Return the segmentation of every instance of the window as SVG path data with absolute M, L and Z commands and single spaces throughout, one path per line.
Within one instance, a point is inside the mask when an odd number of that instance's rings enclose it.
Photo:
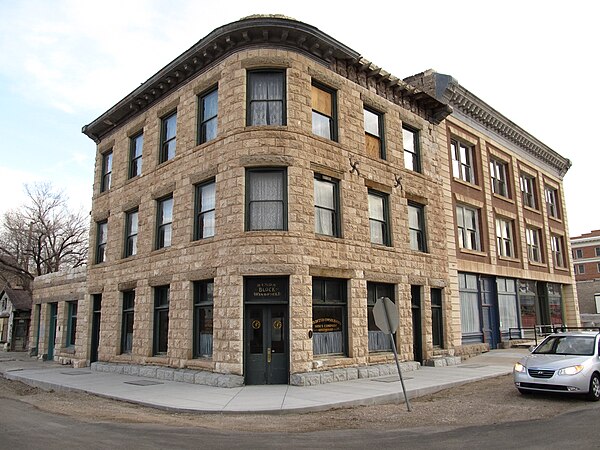
M 215 216 L 216 194 L 216 186 L 214 181 L 210 181 L 205 183 L 197 185 L 195 189 L 195 212 L 194 235 L 195 240 L 203 239 L 214 236 L 215 232 Z
M 577 265 L 576 266 L 576 272 L 580 274 L 585 274 L 585 265 L 583 264 L 579 264 Z
M 171 159 L 175 156 L 176 146 L 177 122 L 177 113 L 176 111 L 161 119 L 161 139 L 159 163 L 163 163 Z
M 520 183 L 522 194 L 523 205 L 529 207 L 537 210 L 537 205 L 535 187 L 535 178 L 529 175 L 522 173 L 520 177 Z
M 456 139 L 452 139 L 451 142 L 452 162 L 453 174 L 454 178 L 457 178 L 468 183 L 475 184 L 474 161 L 474 154 L 473 146 L 462 142 Z
M 130 140 L 130 153 L 129 174 L 129 178 L 132 178 L 141 175 L 142 169 L 142 162 L 143 144 L 144 136 L 142 132 L 141 132 L 134 136 Z
M 542 258 L 541 249 L 540 229 L 528 228 L 526 230 L 526 235 L 527 253 L 529 262 L 539 263 L 543 262 Z
M 576 249 L 575 252 L 575 258 L 579 259 L 583 257 L 583 254 L 582 249 Z
M 374 318 L 373 309 L 378 298 L 387 297 L 395 303 L 394 284 L 390 284 L 367 282 L 367 308 L 368 330 L 368 346 L 369 352 L 392 351 L 392 346 L 390 337 L 376 326 Z
M 505 197 L 509 198 L 507 171 L 508 173 L 507 165 L 505 162 L 492 158 L 490 161 L 490 171 L 492 191 L 495 194 Z
M 597 272 L 600 273 L 600 263 L 597 263 Z
M 479 301 L 478 280 L 476 275 L 461 273 L 459 273 L 459 287 L 461 318 L 461 329 L 463 336 L 463 342 L 465 339 L 465 335 L 479 335 L 481 332 L 481 326 L 479 310 Z
M 432 341 L 434 347 L 443 348 L 444 342 L 443 312 L 442 305 L 442 289 L 436 288 L 431 288 L 431 301 L 432 323 Z
M 137 254 L 138 226 L 138 209 L 130 211 L 126 213 L 125 243 L 124 256 L 127 257 L 133 256 Z
M 287 206 L 286 202 L 287 194 L 287 188 L 286 183 L 287 173 L 286 169 L 247 169 L 246 176 L 247 183 L 246 187 L 247 191 L 246 199 L 246 230 L 287 230 Z
M 248 126 L 256 125 L 260 126 L 267 125 L 286 125 L 285 98 L 285 71 L 272 71 L 262 70 L 248 72 L 247 123 Z
M 325 235 L 339 237 L 339 208 L 338 181 L 324 175 L 315 174 L 314 183 L 315 231 L 315 233 Z
M 547 212 L 549 216 L 555 218 L 559 219 L 558 196 L 558 190 L 548 186 L 545 186 L 545 196 L 546 202 Z
M 515 328 L 519 326 L 519 317 L 518 302 L 516 288 L 516 281 L 513 279 L 497 277 L 496 282 L 497 290 L 500 326 L 500 330 L 504 333 L 508 333 L 510 328 Z
M 478 210 L 465 206 L 457 205 L 456 210 L 459 248 L 471 250 L 481 251 L 481 246 L 479 230 L 479 214 Z
M 154 288 L 154 312 L 153 355 L 166 355 L 168 348 L 169 309 L 170 286 L 168 285 Z
M 312 106 L 312 132 L 316 135 L 335 141 L 337 140 L 337 122 L 335 105 L 335 91 L 320 85 L 313 83 L 311 88 Z
M 596 309 L 596 314 L 600 314 L 600 294 L 595 294 L 594 297 Z
M 600 247 L 595 247 L 595 253 L 596 257 L 599 257 L 600 255 Z
M 405 126 L 404 125 L 402 130 L 403 136 L 404 158 L 404 165 L 406 169 L 421 173 L 421 163 L 419 139 L 419 131 Z
M 73 347 L 76 342 L 77 314 L 78 303 L 75 301 L 67 302 L 67 315 L 68 313 L 67 322 L 67 336 L 66 347 Z
M 366 152 L 368 156 L 375 158 L 385 159 L 385 149 L 383 135 L 384 137 L 383 122 L 383 114 L 367 108 L 364 108 L 364 122 L 365 132 Z
M 102 164 L 101 183 L 101 187 L 100 192 L 104 192 L 109 190 L 111 186 L 112 174 L 112 162 L 113 154 L 112 150 L 102 154 Z
M 199 127 L 198 134 L 198 143 L 201 144 L 216 138 L 217 134 L 218 99 L 218 90 L 215 89 L 199 97 L 199 104 L 198 123 Z
M 194 357 L 211 357 L 213 349 L 213 296 L 214 284 L 212 279 L 207 281 L 198 281 L 194 282 L 194 323 L 193 327 L 194 333 Z
M 390 246 L 391 242 L 389 228 L 388 195 L 378 192 L 369 190 L 368 195 L 369 220 L 370 224 L 370 237 L 372 243 Z
M 496 227 L 497 249 L 499 256 L 512 258 L 514 257 L 513 238 L 513 228 L 512 221 L 502 218 L 496 218 Z
M 312 293 L 313 305 L 312 309 L 313 337 L 313 355 L 319 355 L 328 354 L 343 355 L 347 354 L 346 346 L 347 334 L 347 319 L 346 308 L 347 304 L 346 295 L 346 280 L 318 278 L 313 278 L 312 285 Z
M 418 251 L 425 252 L 427 251 L 425 227 L 424 212 L 424 206 L 413 202 L 408 202 L 408 216 L 410 236 L 410 249 Z
M 562 268 L 566 267 L 565 263 L 564 252 L 564 245 L 562 236 L 552 235 L 551 238 L 551 247 L 553 258 L 554 266 Z
M 157 233 L 156 248 L 158 249 L 171 246 L 172 236 L 173 206 L 173 198 L 172 195 L 170 196 L 156 201 L 158 205 L 157 212 Z
M 135 303 L 135 290 L 123 292 L 122 315 L 121 351 L 124 354 L 128 354 L 132 352 L 133 342 L 134 313 Z
M 96 250 L 96 258 L 95 262 L 98 264 L 106 261 L 106 256 L 107 234 L 107 221 L 97 222 Z

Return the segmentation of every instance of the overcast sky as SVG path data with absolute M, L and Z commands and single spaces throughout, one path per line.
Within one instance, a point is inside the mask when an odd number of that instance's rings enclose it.
M 355 50 L 369 60 L 402 79 L 429 68 L 452 75 L 459 83 L 573 163 L 564 180 L 571 236 L 600 228 L 599 190 L 594 181 L 599 177 L 600 159 L 597 119 L 600 95 L 597 85 L 600 36 L 598 21 L 600 9 L 594 1 L 576 0 L 572 2 L 507 0 L 500 2 L 445 0 L 376 2 L 292 1 L 206 1 L 58 0 L 0 1 L 0 213 L 23 202 L 23 184 L 47 180 L 65 191 L 74 207 L 91 208 L 95 144 L 81 133 L 81 127 L 100 115 L 215 28 L 255 13 L 284 14 L 312 25 Z

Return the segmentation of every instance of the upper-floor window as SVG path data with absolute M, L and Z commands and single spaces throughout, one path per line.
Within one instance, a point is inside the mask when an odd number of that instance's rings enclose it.
M 283 168 L 266 168 L 262 169 L 247 169 L 246 176 L 246 230 L 283 230 L 287 229 L 287 170 Z
M 113 154 L 112 150 L 102 154 L 102 166 L 101 181 L 100 192 L 104 192 L 109 190 L 111 185 L 112 175 L 112 164 Z
M 551 237 L 551 249 L 554 263 L 555 267 L 563 268 L 567 266 L 566 265 L 564 254 L 564 247 L 563 236 L 553 235 Z
M 338 181 L 324 175 L 319 174 L 315 174 L 314 185 L 315 230 L 315 233 L 330 236 L 340 236 L 339 229 L 339 206 Z
M 497 159 L 492 158 L 490 161 L 490 171 L 492 191 L 495 194 L 505 197 L 509 198 L 508 181 L 508 167 L 506 163 Z
M 130 150 L 129 173 L 129 178 L 132 178 L 141 175 L 142 169 L 143 138 L 144 137 L 143 132 L 141 132 L 134 136 L 130 138 Z
M 384 131 L 383 124 L 383 114 L 365 107 L 364 110 L 364 124 L 365 130 L 366 152 L 369 157 L 385 159 Z
M 417 172 L 421 172 L 421 160 L 419 140 L 419 132 L 412 128 L 405 126 L 404 125 L 402 130 L 403 136 L 404 160 L 404 168 Z
M 497 249 L 499 256 L 511 258 L 515 256 L 514 247 L 513 230 L 513 226 L 512 221 L 507 219 L 501 218 L 496 218 L 496 229 Z
M 177 122 L 177 112 L 175 111 L 161 119 L 161 138 L 159 164 L 171 159 L 175 156 L 176 146 Z
M 545 193 L 545 198 L 546 202 L 547 212 L 549 216 L 555 218 L 559 218 L 558 195 L 558 190 L 554 188 L 546 185 L 544 189 Z
M 456 205 L 457 227 L 459 248 L 480 251 L 481 249 L 481 243 L 479 229 L 479 210 L 463 205 Z
M 138 226 L 138 209 L 136 209 L 126 212 L 125 229 L 125 240 L 124 257 L 133 256 L 137 254 Z
M 413 202 L 408 202 L 408 214 L 410 238 L 410 249 L 418 251 L 425 252 L 427 251 L 425 227 L 424 206 Z
M 539 263 L 543 262 L 542 260 L 540 230 L 536 228 L 526 227 L 526 239 L 528 259 L 530 262 Z
M 522 173 L 520 176 L 520 184 L 522 195 L 523 205 L 529 207 L 537 210 L 537 205 L 535 183 L 535 177 Z
M 597 257 L 600 256 L 600 247 L 595 247 L 595 254 Z
M 575 249 L 575 258 L 579 259 L 583 257 L 583 253 L 582 249 Z
M 370 237 L 372 243 L 379 244 L 387 246 L 391 246 L 391 240 L 389 222 L 389 210 L 388 195 L 380 192 L 369 190 L 368 195 L 369 222 L 370 224 Z
M 286 125 L 285 91 L 285 72 L 282 70 L 257 70 L 248 72 L 247 101 L 247 125 Z
M 197 185 L 195 189 L 195 212 L 194 235 L 194 239 L 198 240 L 214 236 L 215 232 L 215 216 L 216 194 L 216 186 L 214 181 L 210 181 L 208 182 Z
M 108 225 L 107 221 L 102 221 L 97 223 L 96 249 L 96 254 L 95 263 L 101 263 L 106 261 L 106 248 L 108 235 L 107 230 Z
M 199 97 L 198 142 L 200 144 L 204 143 L 216 138 L 217 134 L 218 99 L 218 89 L 215 89 Z
M 157 220 L 156 243 L 156 248 L 158 249 L 171 246 L 172 236 L 173 206 L 173 197 L 171 195 L 157 201 Z
M 474 158 L 474 146 L 455 139 L 451 139 L 452 165 L 454 179 L 457 178 L 468 183 L 476 184 Z
M 312 108 L 312 130 L 314 134 L 332 140 L 337 140 L 337 124 L 335 98 L 335 91 L 318 84 L 312 84 L 311 90 Z
M 581 274 L 585 274 L 585 265 L 583 264 L 577 264 L 579 265 L 575 265 L 575 273 Z

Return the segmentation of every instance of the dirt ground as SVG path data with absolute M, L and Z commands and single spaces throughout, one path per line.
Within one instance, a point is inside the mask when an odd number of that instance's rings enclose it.
M 582 408 L 599 407 L 580 398 L 546 395 L 535 395 L 521 396 L 514 387 L 511 376 L 507 375 L 449 389 L 411 400 L 412 412 L 408 412 L 404 403 L 346 408 L 321 412 L 267 415 L 236 414 L 175 413 L 75 392 L 48 392 L 0 377 L 0 398 L 11 398 L 28 403 L 41 410 L 73 417 L 86 422 L 111 422 L 152 423 L 173 426 L 195 426 L 204 428 L 262 432 L 271 431 L 305 432 L 329 429 L 361 429 L 380 430 L 434 427 L 450 428 L 553 417 L 558 414 Z

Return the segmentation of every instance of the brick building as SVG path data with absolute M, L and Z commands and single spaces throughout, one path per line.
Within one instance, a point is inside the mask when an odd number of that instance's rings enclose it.
M 383 368 L 393 360 L 389 341 L 374 325 L 372 309 L 376 299 L 385 295 L 397 303 L 401 326 L 396 334 L 401 360 L 425 362 L 492 348 L 507 339 L 507 327 L 554 321 L 577 323 L 578 315 L 569 255 L 561 178 L 571 164 L 448 77 L 431 71 L 402 80 L 364 59 L 361 55 L 312 26 L 283 17 L 256 16 L 217 28 L 82 130 L 97 146 L 86 294 L 78 300 L 73 361 L 79 364 L 96 363 L 138 373 L 218 384 L 315 383 L 355 377 L 362 367 Z M 553 191 L 556 217 L 538 194 Z M 529 244 L 530 228 L 538 239 Z
M 571 243 L 575 277 L 577 285 L 577 290 L 580 312 L 583 314 L 600 314 L 600 230 L 596 230 L 576 237 L 571 237 Z

